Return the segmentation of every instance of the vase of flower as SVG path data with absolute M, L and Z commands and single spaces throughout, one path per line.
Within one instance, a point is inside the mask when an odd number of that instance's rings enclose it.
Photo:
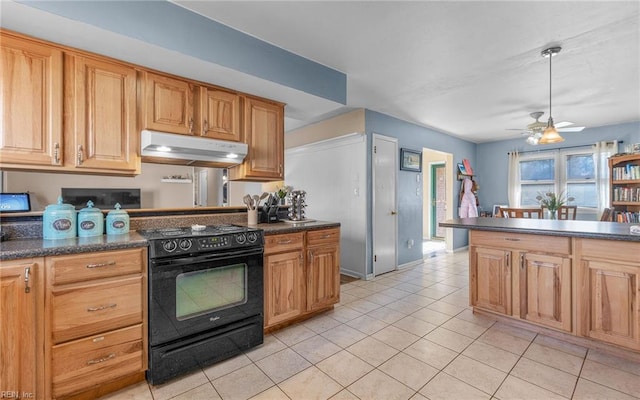
M 555 220 L 557 219 L 557 216 L 558 210 L 553 210 L 549 209 L 548 214 L 548 219 Z
M 536 198 L 539 202 L 542 207 L 548 209 L 548 219 L 557 219 L 558 209 L 563 206 L 566 202 L 570 201 L 574 201 L 574 197 L 565 197 L 564 192 L 557 194 L 553 192 L 548 192 L 544 193 L 540 193 Z

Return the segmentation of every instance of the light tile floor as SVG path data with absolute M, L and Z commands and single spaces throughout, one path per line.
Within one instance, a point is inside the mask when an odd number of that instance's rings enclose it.
M 342 285 L 341 302 L 334 310 L 267 336 L 263 345 L 231 359 L 159 386 L 135 385 L 101 399 L 205 400 L 218 399 L 295 399 L 360 399 L 364 400 L 421 399 L 636 399 L 640 398 L 640 357 L 629 355 L 627 359 L 602 351 L 589 349 L 497 322 L 490 318 L 474 315 L 468 306 L 468 252 L 450 254 L 437 251 L 428 254 L 422 265 L 389 273 L 369 281 L 356 281 Z

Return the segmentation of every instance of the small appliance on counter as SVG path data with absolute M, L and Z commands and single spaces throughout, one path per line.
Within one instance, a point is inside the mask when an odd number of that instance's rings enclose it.
M 129 232 L 130 222 L 128 213 L 124 210 L 119 209 L 121 208 L 120 203 L 116 203 L 113 210 L 109 211 L 106 218 L 106 231 L 107 235 L 125 234 Z
M 43 214 L 43 239 L 62 239 L 75 238 L 77 231 L 77 214 L 73 205 L 63 203 L 62 196 L 59 196 L 57 200 L 57 204 L 47 205 Z
M 268 223 L 274 223 L 279 222 L 278 210 L 279 208 L 279 199 L 275 196 L 269 195 L 263 206 L 261 216 L 261 222 Z
M 99 208 L 93 208 L 94 203 L 90 200 L 86 203 L 87 207 L 82 209 L 78 213 L 78 221 L 77 232 L 79 237 L 87 237 L 104 235 L 104 217 Z

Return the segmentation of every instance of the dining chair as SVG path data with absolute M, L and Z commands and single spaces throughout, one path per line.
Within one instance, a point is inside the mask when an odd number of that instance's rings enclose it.
M 576 220 L 577 210 L 577 206 L 574 205 L 570 206 L 562 205 L 557 211 L 557 219 L 560 220 Z M 543 215 L 546 214 L 546 207 L 542 206 Z
M 496 217 L 501 218 L 533 218 L 542 219 L 542 208 L 511 208 L 499 207 Z

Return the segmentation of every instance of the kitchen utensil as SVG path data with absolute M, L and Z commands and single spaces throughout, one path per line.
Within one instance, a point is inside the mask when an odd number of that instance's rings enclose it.
M 253 195 L 253 202 L 254 200 L 253 206 L 254 204 L 253 210 L 257 210 L 258 206 L 259 206 L 260 200 L 261 200 L 259 195 Z
M 246 205 L 249 210 L 252 209 L 252 203 L 251 205 L 252 200 L 251 196 L 247 194 L 243 197 L 243 201 L 245 205 Z

